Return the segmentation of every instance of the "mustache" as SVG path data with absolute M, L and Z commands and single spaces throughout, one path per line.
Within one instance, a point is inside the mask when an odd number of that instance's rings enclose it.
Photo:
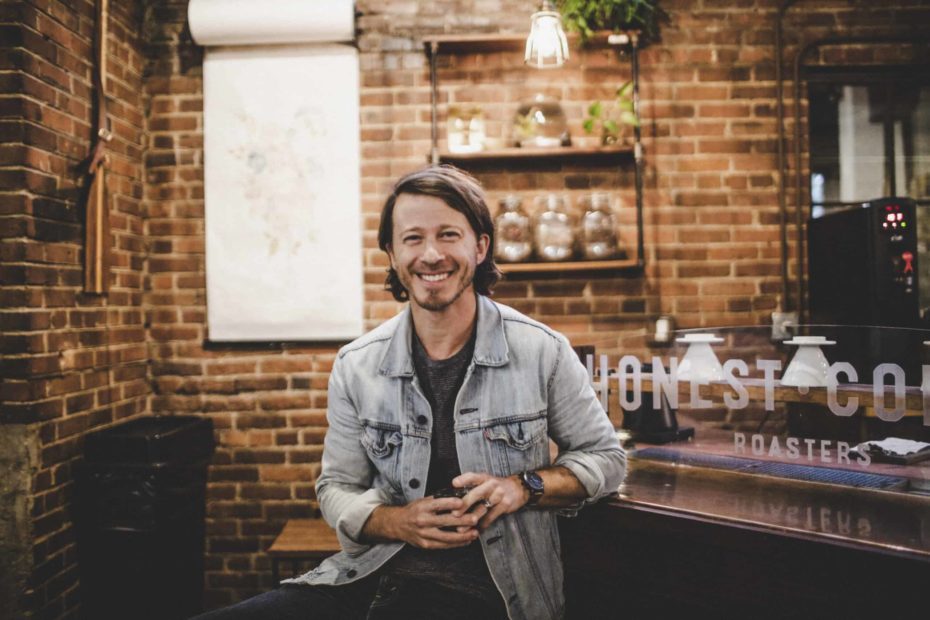
M 453 272 L 457 270 L 458 266 L 453 263 L 448 263 L 444 260 L 433 262 L 427 262 L 422 260 L 417 262 L 415 266 L 422 270 L 437 271 L 448 271 Z

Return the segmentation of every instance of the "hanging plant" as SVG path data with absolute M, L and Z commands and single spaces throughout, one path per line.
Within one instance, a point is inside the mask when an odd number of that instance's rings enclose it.
M 612 31 L 633 30 L 640 31 L 640 46 L 659 39 L 660 23 L 667 23 L 669 19 L 668 15 L 659 5 L 658 0 L 558 0 L 558 6 L 565 26 L 572 31 L 578 32 L 583 42 L 587 41 L 597 30 L 608 30 Z

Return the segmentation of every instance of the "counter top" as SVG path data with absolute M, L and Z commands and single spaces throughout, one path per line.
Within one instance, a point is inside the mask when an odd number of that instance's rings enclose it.
M 837 485 L 788 480 L 756 474 L 748 474 L 638 459 L 634 456 L 630 461 L 630 471 L 615 504 L 635 510 L 658 511 L 694 519 L 714 521 L 740 527 L 765 530 L 782 535 L 908 557 L 930 562 L 930 497 L 904 493 L 851 488 Z
M 561 520 L 569 618 L 604 617 L 604 609 L 617 609 L 617 617 L 644 618 L 700 617 L 773 619 L 918 617 L 927 606 L 926 585 L 930 576 L 930 497 L 906 493 L 870 490 L 647 460 L 631 455 L 629 473 L 619 496 L 583 510 L 577 518 Z

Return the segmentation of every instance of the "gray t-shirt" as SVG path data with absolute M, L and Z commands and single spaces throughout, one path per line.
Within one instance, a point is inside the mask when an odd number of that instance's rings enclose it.
M 431 360 L 415 333 L 413 337 L 413 360 L 421 389 L 429 402 L 433 415 L 433 427 L 431 441 L 431 457 L 425 493 L 429 495 L 441 489 L 451 486 L 451 480 L 460 474 L 454 431 L 454 411 L 455 401 L 474 353 L 474 333 L 468 342 L 456 353 L 444 360 Z
M 452 479 L 460 474 L 454 431 L 454 413 L 455 401 L 474 353 L 475 332 L 461 350 L 446 360 L 431 360 L 415 333 L 413 337 L 413 360 L 420 386 L 430 405 L 433 415 L 433 425 L 431 441 L 431 457 L 426 488 L 426 496 L 451 485 Z M 466 547 L 438 550 L 429 550 L 407 545 L 390 561 L 385 570 L 393 574 L 428 580 L 496 604 L 501 598 L 487 568 L 480 543 L 476 541 Z

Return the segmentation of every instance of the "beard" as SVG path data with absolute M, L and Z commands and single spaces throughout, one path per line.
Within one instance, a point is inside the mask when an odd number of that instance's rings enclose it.
M 440 312 L 454 304 L 473 284 L 474 272 L 467 269 L 456 268 L 449 276 L 448 280 L 455 280 L 457 275 L 456 286 L 450 294 L 444 290 L 418 290 L 417 281 L 418 277 L 408 270 L 399 271 L 395 270 L 401 283 L 406 290 L 411 302 L 426 310 L 434 312 Z

